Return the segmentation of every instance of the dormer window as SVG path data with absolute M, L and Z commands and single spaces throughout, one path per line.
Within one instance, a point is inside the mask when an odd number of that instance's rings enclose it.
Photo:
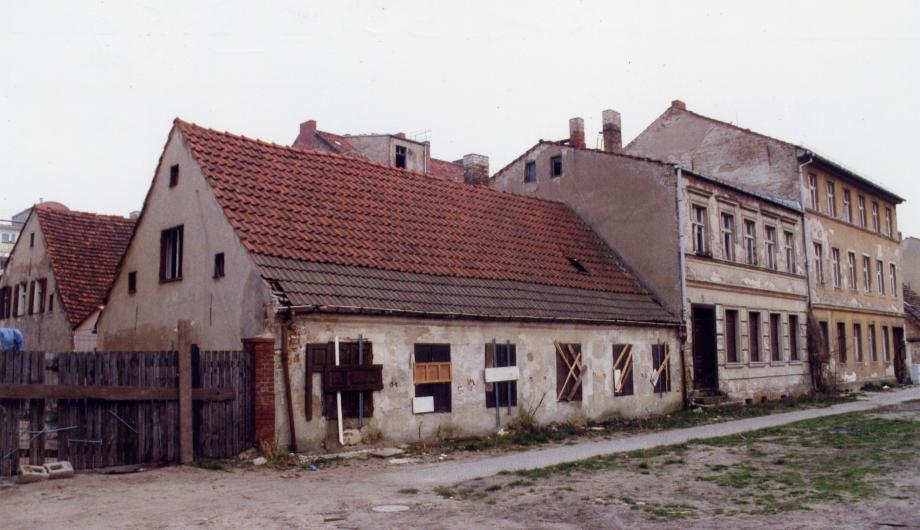
M 405 146 L 401 146 L 397 145 L 395 148 L 395 167 L 400 168 L 406 168 L 407 156 L 407 150 Z
M 566 258 L 569 262 L 571 266 L 577 270 L 579 274 L 587 275 L 590 274 L 587 268 L 576 258 L 570 256 L 566 256 Z
M 551 157 L 550 161 L 551 177 L 558 177 L 562 175 L 563 169 L 562 163 L 562 159 L 561 155 Z

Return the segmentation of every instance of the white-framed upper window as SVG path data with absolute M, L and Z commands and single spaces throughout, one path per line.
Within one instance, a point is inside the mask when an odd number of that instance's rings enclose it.
M 754 220 L 746 219 L 744 221 L 744 235 L 743 233 L 746 258 L 746 263 L 752 265 L 757 265 L 757 259 L 756 228 L 756 224 Z
M 810 197 L 811 208 L 818 211 L 818 200 L 817 179 L 817 175 L 813 173 L 809 173 L 808 178 L 809 178 L 808 182 Z
M 856 262 L 856 258 L 855 253 L 849 251 L 848 256 L 848 278 L 849 288 L 853 290 L 857 290 L 857 281 Z
M 885 207 L 885 231 L 888 237 L 893 238 L 894 237 L 893 228 L 893 219 L 892 212 L 891 208 Z
M 876 260 L 876 282 L 879 294 L 884 296 L 885 292 L 884 269 L 883 262 L 880 260 Z
M 843 212 L 844 218 L 846 222 L 852 222 L 851 193 L 849 189 L 843 189 Z
M 832 253 L 831 257 L 832 261 L 832 275 L 833 287 L 837 288 L 841 288 L 841 279 L 840 256 L 840 252 L 838 248 L 832 248 Z
M 691 208 L 691 234 L 693 238 L 693 250 L 698 254 L 707 254 L 708 250 L 706 228 L 707 208 L 699 205 L 694 204 Z
M 765 225 L 765 247 L 767 263 L 768 268 L 773 269 L 777 269 L 776 252 L 776 228 L 773 226 Z
M 896 298 L 899 296 L 899 291 L 897 282 L 896 265 L 893 263 L 889 263 L 889 283 L 892 295 Z
M 879 213 L 879 203 L 873 200 L 872 205 L 872 216 L 873 228 L 875 232 L 880 233 L 881 229 Z
M 784 231 L 785 257 L 787 272 L 794 273 L 796 272 L 795 259 L 795 244 L 794 233 L 791 231 Z
M 819 243 L 814 243 L 814 252 L 815 274 L 816 283 L 821 284 L 825 284 L 825 279 L 823 267 L 823 246 Z
M 859 194 L 858 199 L 858 209 L 859 225 L 864 228 L 867 226 L 867 221 L 866 206 L 865 197 Z
M 864 291 L 868 293 L 871 292 L 871 261 L 869 256 L 863 256 L 863 283 Z
M 828 215 L 835 217 L 837 215 L 835 199 L 835 186 L 834 182 L 830 181 L 826 181 L 826 201 L 827 211 Z
M 734 215 L 727 213 L 721 213 L 721 230 L 722 238 L 723 258 L 728 261 L 735 261 L 735 234 Z

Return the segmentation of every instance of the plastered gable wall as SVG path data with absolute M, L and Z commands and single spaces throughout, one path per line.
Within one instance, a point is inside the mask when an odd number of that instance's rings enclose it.
M 910 287 L 916 292 L 920 291 L 920 239 L 913 237 L 907 237 L 901 242 L 902 252 L 902 282 Z
M 180 132 L 174 128 L 165 148 L 135 234 L 110 292 L 108 303 L 97 324 L 102 350 L 154 350 L 175 348 L 177 344 L 177 322 L 181 319 L 192 320 L 198 346 L 206 350 L 240 350 L 242 338 L 258 336 L 270 328 L 271 293 L 223 213 L 203 175 L 184 143 Z M 160 283 L 159 276 L 161 230 L 184 225 L 182 281 Z M 225 278 L 214 279 L 214 255 L 220 251 L 225 255 Z M 179 164 L 180 173 L 178 186 L 169 187 L 170 166 Z M 137 271 L 137 293 L 128 294 L 128 274 Z
M 797 178 L 798 170 L 794 146 L 697 116 L 689 112 L 671 108 L 657 119 L 625 148 L 627 153 L 676 163 L 686 168 L 758 190 L 765 194 L 795 201 L 800 201 L 800 189 Z
M 73 333 L 57 291 L 57 284 L 51 268 L 51 262 L 38 216 L 33 212 L 23 228 L 3 275 L 0 279 L 0 286 L 10 286 L 12 290 L 11 295 L 15 297 L 15 285 L 25 281 L 27 290 L 32 280 L 46 279 L 45 312 L 31 315 L 27 312 L 23 316 L 0 320 L 0 327 L 11 327 L 19 329 L 23 334 L 25 349 L 32 351 L 73 351 Z M 54 311 L 48 312 L 48 294 L 54 294 Z M 30 247 L 30 234 L 34 234 L 34 247 Z M 28 293 L 25 300 L 28 304 Z
M 678 315 L 682 304 L 679 282 L 679 238 L 677 226 L 676 181 L 673 168 L 660 164 L 591 151 L 579 150 L 551 144 L 541 144 L 500 172 L 492 180 L 491 186 L 496 189 L 563 202 L 575 211 L 623 260 L 633 272 L 667 309 Z M 553 156 L 562 156 L 563 176 L 551 177 L 550 162 Z M 535 163 L 537 179 L 532 183 L 524 183 L 525 165 L 530 162 Z
M 408 441 L 430 438 L 440 432 L 480 434 L 495 431 L 495 409 L 485 407 L 484 373 L 485 345 L 495 338 L 500 345 L 508 341 L 516 345 L 517 363 L 521 374 L 518 384 L 518 405 L 537 409 L 536 416 L 540 422 L 561 421 L 575 417 L 644 416 L 676 410 L 681 407 L 679 345 L 675 328 L 595 326 L 452 321 L 312 315 L 296 318 L 289 340 L 289 363 L 292 386 L 292 401 L 299 448 L 317 446 L 337 427 L 322 417 L 321 375 L 313 374 L 313 420 L 305 421 L 305 346 L 310 343 L 328 343 L 338 336 L 341 341 L 355 341 L 360 333 L 373 347 L 374 363 L 383 365 L 384 390 L 374 393 L 374 423 L 387 440 Z M 415 395 L 412 368 L 416 343 L 450 344 L 453 372 L 451 413 L 412 414 L 412 400 Z M 556 371 L 554 341 L 581 344 L 586 373 L 583 382 L 583 400 L 579 402 L 557 402 L 556 397 Z M 634 396 L 613 397 L 613 344 L 634 343 Z M 652 367 L 651 346 L 659 341 L 670 343 L 671 392 L 660 395 L 654 393 L 650 380 Z M 276 385 L 276 431 L 282 444 L 288 440 L 287 412 L 282 385 Z M 510 416 L 504 406 L 501 411 L 503 426 L 518 413 L 515 409 Z M 276 381 L 282 381 L 280 355 L 276 355 Z M 356 427 L 356 420 L 346 419 L 346 427 Z

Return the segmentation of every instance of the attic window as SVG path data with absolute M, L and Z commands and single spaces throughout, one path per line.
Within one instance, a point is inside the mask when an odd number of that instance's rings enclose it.
M 562 159 L 561 155 L 556 155 L 558 156 L 554 156 L 550 159 L 551 173 L 551 177 L 557 177 L 562 175 L 563 169 L 562 163 Z
M 566 256 L 566 258 L 572 266 L 574 268 L 578 271 L 578 273 L 586 275 L 590 274 L 587 268 L 576 258 L 570 256 Z
M 183 239 L 183 227 L 182 225 L 161 231 L 160 266 L 160 281 L 163 282 L 180 280 L 182 276 Z
M 32 248 L 34 247 L 34 233 L 30 233 L 30 241 L 29 245 L 31 249 Z
M 169 187 L 174 187 L 178 184 L 179 178 L 179 168 L 178 164 L 173 164 L 170 168 Z
M 136 271 L 132 271 L 128 273 L 128 293 L 131 294 L 136 293 L 137 283 L 136 281 L 137 275 Z
M 398 168 L 406 168 L 407 151 L 405 146 L 395 146 L 395 166 Z
M 527 183 L 536 182 L 536 166 L 535 162 L 527 162 L 525 165 L 525 171 L 524 182 Z
M 215 279 L 224 277 L 225 273 L 224 268 L 224 253 L 220 252 L 215 254 L 214 259 L 214 277 Z

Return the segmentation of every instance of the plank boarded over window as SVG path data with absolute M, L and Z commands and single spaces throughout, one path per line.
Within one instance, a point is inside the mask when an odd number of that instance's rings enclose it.
M 513 407 L 517 406 L 517 381 L 502 381 L 504 382 L 486 383 L 485 386 L 486 408 L 494 408 L 496 405 L 496 392 L 497 390 L 501 406 L 509 406 Z M 512 344 L 496 344 L 495 348 L 496 352 L 492 351 L 493 346 L 490 342 L 485 345 L 485 368 L 495 368 L 516 366 L 516 345 Z
M 614 387 L 614 396 L 626 396 L 634 394 L 633 377 L 633 359 L 632 344 L 615 344 L 612 346 L 614 363 L 613 367 Z
M 557 386 L 556 384 L 557 401 L 582 401 L 582 378 L 585 367 L 581 361 L 581 344 L 563 344 L 555 341 L 556 373 Z
M 322 374 L 327 373 L 326 366 L 334 367 L 334 343 L 313 343 L 306 346 L 306 377 L 305 381 L 306 417 L 308 421 L 312 419 L 313 374 L 318 373 Z M 363 415 L 366 419 L 374 415 L 373 391 L 343 391 L 342 396 L 342 412 L 343 418 L 359 418 L 359 401 L 363 400 Z M 339 342 L 339 366 L 373 366 L 373 352 L 372 343 L 364 340 L 361 347 L 361 355 L 363 362 L 359 363 L 359 343 L 355 342 Z M 336 392 L 327 392 L 322 387 L 322 414 L 328 420 L 337 419 L 336 406 Z M 364 398 L 358 398 L 362 393 Z
M 415 385 L 415 397 L 433 397 L 434 405 L 434 413 L 451 412 L 452 408 L 451 397 L 451 381 L 443 381 L 445 363 L 450 373 L 450 344 L 414 344 L 415 374 L 425 373 L 423 383 Z M 436 374 L 435 382 L 426 382 L 432 380 L 430 377 L 432 373 Z M 424 367 L 421 372 L 417 369 L 423 364 L 428 366 Z
M 659 393 L 671 392 L 670 361 L 670 351 L 668 343 L 656 344 L 652 345 L 652 368 L 653 368 L 651 380 L 653 386 L 654 392 Z

